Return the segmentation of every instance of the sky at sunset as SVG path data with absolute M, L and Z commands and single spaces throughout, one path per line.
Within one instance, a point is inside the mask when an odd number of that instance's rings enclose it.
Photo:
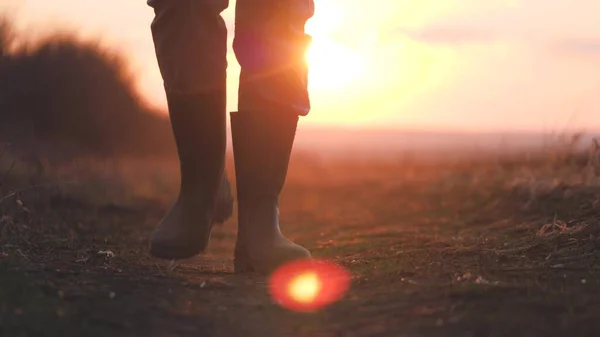
M 431 128 L 474 130 L 550 130 L 567 127 L 600 129 L 600 1 L 596 0 L 379 0 L 316 0 L 316 15 L 306 26 L 315 40 L 308 56 L 311 67 L 310 86 L 313 109 L 305 124 L 336 126 L 344 125 Z M 154 12 L 142 0 L 0 0 L 0 10 L 12 13 L 20 29 L 32 35 L 63 29 L 74 30 L 85 37 L 97 37 L 126 54 L 137 77 L 142 94 L 153 105 L 164 106 L 164 94 L 156 62 L 149 27 Z M 229 109 L 235 109 L 239 67 L 230 51 L 229 82 Z M 224 15 L 231 33 L 234 1 Z

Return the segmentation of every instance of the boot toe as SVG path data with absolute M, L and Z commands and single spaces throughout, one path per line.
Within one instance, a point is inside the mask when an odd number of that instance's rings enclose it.
M 271 273 L 279 267 L 296 260 L 311 259 L 312 257 L 310 253 L 306 248 L 291 242 L 287 242 L 286 244 L 274 247 L 270 251 L 259 254 L 253 254 L 257 256 L 252 257 L 248 254 L 238 254 L 234 259 L 234 271 L 237 273 L 254 272 L 266 275 Z
M 290 263 L 294 261 L 306 259 L 312 259 L 311 255 L 307 249 L 298 245 L 289 246 L 284 249 L 280 249 L 277 253 L 274 258 L 267 260 L 262 263 L 254 263 L 254 270 L 259 273 L 264 274 L 270 274 L 278 268 L 286 264 Z
M 152 236 L 150 243 L 150 255 L 156 258 L 167 259 L 185 259 L 190 258 L 202 252 L 207 248 L 210 237 L 211 225 L 205 221 L 201 221 L 201 217 L 193 217 L 198 220 L 193 222 L 182 220 L 184 219 L 177 204 L 172 210 L 159 224 Z
M 201 245 L 190 245 L 186 237 L 169 235 L 159 229 L 154 234 L 150 242 L 150 255 L 156 258 L 165 259 L 185 259 L 190 258 L 201 252 Z

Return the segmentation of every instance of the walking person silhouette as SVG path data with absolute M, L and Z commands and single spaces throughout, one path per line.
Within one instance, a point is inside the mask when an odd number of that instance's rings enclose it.
M 310 103 L 307 86 L 308 69 L 304 56 L 311 40 L 304 30 L 305 23 L 314 15 L 314 0 L 236 0 L 233 51 L 241 68 L 237 111 L 230 114 L 237 194 L 238 218 L 238 232 L 234 255 L 234 272 L 256 272 L 265 274 L 292 260 L 310 258 L 309 250 L 287 239 L 280 231 L 278 197 L 284 185 L 299 118 L 310 113 Z M 147 0 L 155 14 L 151 27 L 157 60 L 164 84 L 170 118 L 179 156 L 181 177 L 180 191 L 175 203 L 156 228 L 150 243 L 150 255 L 164 259 L 187 259 L 207 249 L 213 223 L 221 223 L 231 217 L 233 208 L 232 192 L 225 170 L 226 132 L 226 109 L 227 29 L 221 14 L 229 5 L 229 0 Z

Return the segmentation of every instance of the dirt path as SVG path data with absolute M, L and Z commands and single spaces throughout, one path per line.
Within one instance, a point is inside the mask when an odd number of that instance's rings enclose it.
M 324 311 L 311 314 L 292 313 L 276 306 L 268 295 L 263 277 L 232 275 L 231 261 L 236 221 L 232 221 L 215 230 L 209 253 L 172 270 L 146 257 L 148 235 L 164 211 L 172 190 L 160 200 L 123 194 L 118 198 L 108 196 L 106 184 L 81 183 L 83 193 L 51 188 L 21 195 L 22 207 L 11 197 L 2 201 L 4 218 L 0 219 L 0 336 L 395 336 L 596 336 L 600 334 L 600 285 L 597 248 L 600 189 L 576 184 L 557 184 L 533 190 L 532 182 L 518 183 L 520 170 L 490 166 L 424 167 L 349 163 L 318 165 L 295 165 L 282 199 L 283 227 L 288 236 L 310 248 L 316 257 L 329 259 L 349 269 L 353 276 L 351 289 L 344 299 Z

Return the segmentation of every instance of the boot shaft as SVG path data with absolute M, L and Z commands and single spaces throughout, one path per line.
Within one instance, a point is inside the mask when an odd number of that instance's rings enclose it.
M 276 201 L 285 183 L 291 153 L 297 128 L 298 116 L 279 112 L 231 112 L 231 119 L 232 141 L 234 155 L 238 201 L 242 203 L 246 200 L 250 200 L 258 198 L 270 198 Z
M 221 182 L 225 166 L 226 136 L 226 95 L 224 89 L 212 91 L 188 94 L 167 93 L 168 108 L 174 137 L 176 142 L 178 155 L 180 163 L 181 183 L 181 192 L 197 193 L 201 192 L 209 197 L 215 194 Z

